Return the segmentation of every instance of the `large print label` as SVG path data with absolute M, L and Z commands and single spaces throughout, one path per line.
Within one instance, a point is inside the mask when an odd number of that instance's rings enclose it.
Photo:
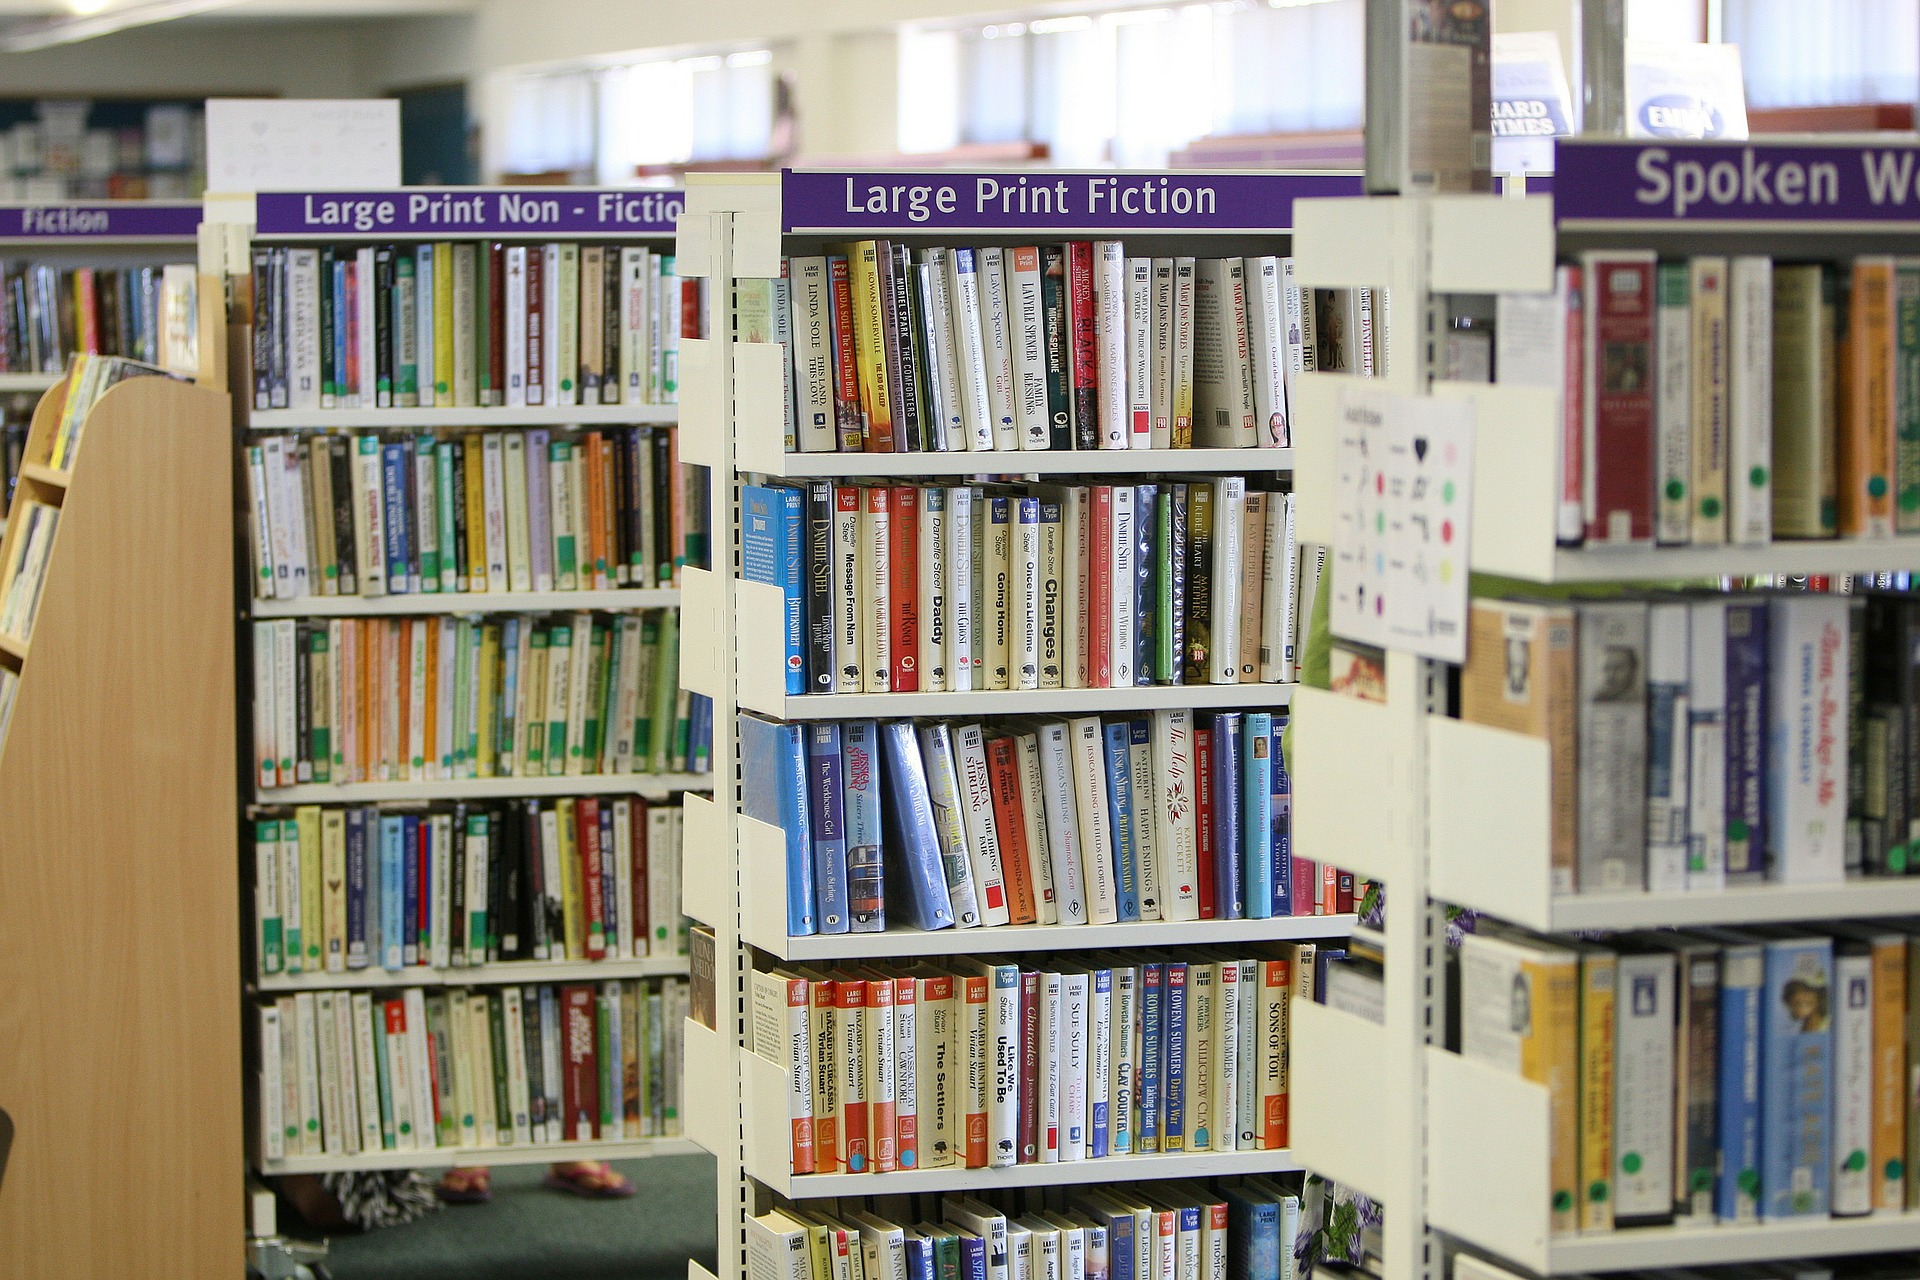
M 530 187 L 515 189 L 444 188 L 402 188 L 398 190 L 260 193 L 256 198 L 257 233 L 264 236 L 375 237 L 611 235 L 672 235 L 684 206 L 684 192 L 677 189 L 605 189 Z

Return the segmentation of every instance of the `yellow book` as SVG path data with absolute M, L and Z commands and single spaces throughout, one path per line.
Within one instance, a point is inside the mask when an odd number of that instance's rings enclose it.
M 1580 959 L 1579 1125 L 1579 1228 L 1583 1231 L 1603 1231 L 1613 1229 L 1611 1183 L 1613 1125 L 1612 1121 L 1616 962 L 1613 952 L 1594 946 L 1582 952 Z
M 323 965 L 323 925 L 324 911 L 321 830 L 321 808 L 316 805 L 304 805 L 295 810 L 300 853 L 303 968 L 308 972 L 318 971 Z
M 478 433 L 468 433 L 463 440 L 465 467 L 465 494 L 456 496 L 464 498 L 467 513 L 468 573 L 463 589 L 473 592 L 481 592 L 487 590 L 487 556 L 485 542 L 484 453 L 483 437 Z
M 74 433 L 74 424 L 78 409 L 84 398 L 82 391 L 91 362 L 90 358 L 84 351 L 73 355 L 69 365 L 67 380 L 67 394 L 56 427 L 48 464 L 54 470 L 65 470 L 68 464 L 68 447 Z
M 1549 1150 L 1550 1230 L 1555 1235 L 1578 1231 L 1579 1122 L 1577 1088 L 1579 1069 L 1579 956 L 1575 951 L 1524 938 L 1483 933 L 1466 935 L 1460 952 L 1462 1055 L 1543 1085 L 1548 1089 L 1551 1123 Z
M 476 761 L 476 777 L 494 777 L 497 755 L 496 738 L 497 719 L 496 708 L 501 642 L 501 632 L 499 623 L 487 623 L 482 625 L 477 702 L 478 711 L 477 724 L 478 749 Z
M 1779 264 L 1775 266 L 1773 330 L 1773 520 L 1777 538 L 1824 538 L 1835 533 L 1835 330 L 1837 310 L 1821 264 Z
M 1899 1213 L 1907 1207 L 1906 1147 L 1907 1103 L 1906 1025 L 1908 993 L 1908 939 L 1904 934 L 1875 932 L 1871 937 L 1872 957 L 1873 1038 L 1872 1165 L 1874 1173 L 1874 1211 Z
M 435 384 L 432 389 L 434 406 L 442 408 L 453 407 L 455 403 L 453 387 L 454 311 L 454 255 L 452 242 L 436 242 L 433 247 L 434 332 L 433 343 L 435 354 Z
M 1727 541 L 1727 477 L 1729 462 L 1728 263 L 1725 257 L 1694 257 L 1690 262 L 1692 433 L 1691 457 L 1693 504 L 1690 540 L 1697 544 L 1720 544 Z
M 843 246 L 848 257 L 854 325 L 856 372 L 867 417 L 866 452 L 892 452 L 894 448 L 891 389 L 888 383 L 878 242 L 869 240 Z
M 1894 384 L 1894 259 L 1881 256 L 1855 259 L 1847 329 L 1843 397 L 1846 413 L 1839 425 L 1839 532 L 1842 537 L 1892 537 L 1893 531 L 1891 492 L 1895 405 Z
M 322 921 L 325 969 L 330 972 L 344 972 L 347 926 L 345 810 L 330 807 L 321 813 L 321 870 L 324 892 Z
M 556 825 L 558 830 L 564 931 L 567 959 L 580 960 L 586 957 L 581 874 L 575 828 L 575 800 L 563 798 L 556 801 Z

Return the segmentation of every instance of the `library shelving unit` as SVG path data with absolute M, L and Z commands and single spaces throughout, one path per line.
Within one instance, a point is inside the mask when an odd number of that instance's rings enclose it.
M 932 1167 L 883 1173 L 793 1175 L 788 1147 L 787 1069 L 749 1050 L 748 974 L 775 961 L 839 963 L 994 953 L 1071 953 L 1094 948 L 1192 946 L 1348 937 L 1356 924 L 1353 915 L 1247 920 L 916 930 L 789 937 L 786 916 L 784 833 L 746 815 L 736 716 L 746 710 L 786 720 L 1055 714 L 1207 707 L 1286 708 L 1299 687 L 1272 683 L 1019 691 L 788 695 L 784 689 L 780 590 L 742 577 L 742 487 L 765 479 L 897 477 L 1054 477 L 1156 474 L 1208 477 L 1289 472 L 1294 454 L 1279 448 L 1043 452 L 785 453 L 783 445 L 784 345 L 742 340 L 729 319 L 736 282 L 780 278 L 783 255 L 820 253 L 823 244 L 878 237 L 909 245 L 1016 245 L 1107 237 L 1161 255 L 1286 254 L 1290 209 L 1298 197 L 1358 191 L 1352 175 L 1153 173 L 1151 181 L 1218 190 L 1218 213 L 1141 215 L 1088 211 L 1082 189 L 1146 175 L 1047 173 L 1074 196 L 1049 215 L 973 211 L 975 191 L 1024 184 L 1020 174 L 785 172 L 779 175 L 690 177 L 678 248 L 680 271 L 709 277 L 707 338 L 682 344 L 683 462 L 710 469 L 713 570 L 685 575 L 682 684 L 714 699 L 715 797 L 688 801 L 683 909 L 715 934 L 716 1028 L 690 1024 L 685 1033 L 689 1136 L 718 1157 L 720 1277 L 736 1280 L 746 1274 L 746 1219 L 767 1210 L 774 1195 L 802 1202 L 832 1197 L 1110 1183 L 1299 1169 L 1296 1152 L 1274 1150 L 1144 1155 L 998 1168 Z M 919 190 L 926 207 L 870 214 L 841 192 Z M 1294 1120 L 1315 1107 L 1295 1101 Z M 695 1263 L 691 1280 L 713 1280 Z
M 230 228 L 223 255 L 236 298 L 229 339 L 238 449 L 269 434 L 308 439 L 338 433 L 456 433 L 604 427 L 673 427 L 680 414 L 673 402 L 464 407 L 254 408 L 252 320 L 263 313 L 252 276 L 256 248 L 444 243 L 477 246 L 482 264 L 489 246 L 568 244 L 609 248 L 632 244 L 669 255 L 681 196 L 677 190 L 408 188 L 388 191 L 265 192 L 222 212 L 251 222 Z M 251 620 L 412 618 L 624 612 L 679 608 L 681 590 L 666 585 L 554 591 L 486 591 L 257 599 L 250 575 L 239 582 L 241 734 L 251 737 Z M 418 812 L 437 802 L 506 801 L 546 797 L 631 797 L 672 804 L 712 786 L 710 773 L 633 772 L 310 783 L 267 789 L 250 779 L 240 817 L 293 812 L 295 806 L 390 806 L 393 812 Z M 265 973 L 259 961 L 257 929 L 250 924 L 241 969 L 249 1016 L 258 1004 L 305 992 L 370 992 L 377 1002 L 412 988 L 451 990 L 688 977 L 686 954 L 593 960 L 507 961 L 442 968 L 426 966 Z M 568 1159 L 627 1159 L 695 1152 L 693 1143 L 673 1136 L 532 1143 L 293 1153 L 269 1159 L 260 1138 L 260 1104 L 256 1098 L 248 1114 L 247 1145 L 254 1168 L 267 1175 L 544 1162 Z M 244 541 L 249 502 L 242 474 L 236 528 Z M 257 1084 L 259 1045 L 252 1045 L 249 1085 Z M 657 491 L 678 479 L 670 470 Z
M 20 494 L 60 510 L 31 634 L 0 643 L 0 665 L 20 679 L 0 754 L 0 883 L 0 972 L 6 973 L 6 1032 L 0 1035 L 0 1099 L 16 1126 L 0 1213 L 8 1274 L 28 1279 L 151 1271 L 159 1258 L 185 1273 L 232 1274 L 240 1263 L 241 1039 L 231 974 L 237 964 L 234 740 L 228 495 L 230 410 L 224 391 L 168 378 L 140 376 L 115 386 L 93 404 L 70 467 L 48 465 L 68 386 L 59 380 L 40 398 L 26 446 Z M 15 502 L 0 555 L 4 564 L 21 536 L 27 502 Z M 80 941 L 97 925 L 112 942 L 106 951 Z M 86 1206 L 87 1228 L 72 1231 L 76 1206 Z
M 1337 839 L 1342 859 L 1386 881 L 1388 962 L 1384 1026 L 1315 1006 L 1296 1014 L 1293 1069 L 1300 1089 L 1342 1087 L 1374 1105 L 1342 1110 L 1338 1124 L 1310 1112 L 1296 1128 L 1296 1153 L 1306 1166 L 1358 1187 L 1383 1202 L 1386 1278 L 1436 1280 L 1464 1255 L 1544 1276 L 1905 1251 L 1920 1247 L 1920 1214 L 1912 1213 L 1550 1233 L 1548 1090 L 1443 1048 L 1446 906 L 1462 907 L 1542 933 L 1912 918 L 1920 906 L 1913 884 L 1894 878 L 1807 885 L 1770 882 L 1715 891 L 1555 894 L 1550 884 L 1546 742 L 1444 715 L 1444 665 L 1389 648 L 1385 705 L 1301 690 L 1294 701 L 1296 817 L 1300 840 Z M 1296 208 L 1296 270 L 1304 285 L 1391 287 L 1395 314 L 1416 320 L 1391 334 L 1390 391 L 1470 401 L 1475 413 L 1470 558 L 1473 571 L 1538 583 L 1634 584 L 1759 575 L 1841 575 L 1920 570 L 1920 538 L 1776 542 L 1771 545 L 1569 549 L 1555 546 L 1556 402 L 1530 386 L 1454 383 L 1438 376 L 1433 335 L 1445 325 L 1445 295 L 1550 291 L 1556 261 L 1588 249 L 1656 249 L 1663 258 L 1746 252 L 1839 263 L 1865 252 L 1909 252 L 1920 242 L 1920 220 L 1902 196 L 1876 200 L 1862 181 L 1879 152 L 1910 158 L 1914 147 L 1758 139 L 1749 144 L 1561 140 L 1552 197 L 1433 196 L 1306 202 Z M 1310 374 L 1295 428 L 1301 541 L 1334 542 L 1335 446 L 1342 378 Z M 1763 174 L 1783 160 L 1834 176 L 1828 199 L 1782 203 L 1725 181 L 1757 160 Z M 1710 194 L 1676 204 L 1671 174 L 1680 164 L 1716 177 Z

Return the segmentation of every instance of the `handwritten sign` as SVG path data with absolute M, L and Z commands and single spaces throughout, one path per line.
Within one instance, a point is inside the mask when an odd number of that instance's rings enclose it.
M 256 202 L 257 232 L 264 236 L 381 237 L 576 235 L 662 236 L 675 234 L 677 220 L 684 208 L 684 192 L 677 189 L 503 188 L 421 188 L 390 190 L 297 191 L 260 194 Z
M 263 192 L 338 187 L 397 188 L 401 183 L 398 100 L 394 99 L 215 99 L 206 102 L 208 190 L 218 192 Z
M 1748 222 L 1891 223 L 1920 221 L 1920 145 L 1910 140 L 1823 144 L 1794 141 L 1667 142 L 1561 139 L 1556 142 L 1555 215 L 1562 220 L 1611 220 L 1677 223 Z
M 1275 231 L 1290 228 L 1294 199 L 1362 194 L 1359 174 L 1159 172 L 1070 172 L 1042 170 L 991 173 L 882 171 L 864 172 L 785 170 L 782 176 L 782 209 L 786 231 L 1041 230 L 1076 231 Z

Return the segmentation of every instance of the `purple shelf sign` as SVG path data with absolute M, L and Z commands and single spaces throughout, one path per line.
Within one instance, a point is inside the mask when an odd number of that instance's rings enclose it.
M 1910 141 L 1830 143 L 1789 140 L 1720 141 L 1604 140 L 1560 139 L 1557 147 L 1553 190 L 1558 220 L 1646 223 L 1825 224 L 1876 225 L 1920 222 L 1920 144 Z
M 294 192 L 260 193 L 256 198 L 257 235 L 290 238 L 507 238 L 561 236 L 672 236 L 684 205 L 684 192 L 677 189 L 599 189 L 564 187 L 490 188 L 421 188 L 374 191 Z
M 0 203 L 0 240 L 52 240 L 75 239 L 119 240 L 195 240 L 204 213 L 200 202 L 101 201 L 97 202 Z
M 991 173 L 955 171 L 782 171 L 782 206 L 785 231 L 910 233 L 924 231 L 1103 233 L 1176 232 L 1190 233 L 1284 231 L 1291 227 L 1294 199 L 1361 195 L 1360 175 L 1324 173 L 1215 173 L 1203 171 L 1070 171 L 1038 170 Z

